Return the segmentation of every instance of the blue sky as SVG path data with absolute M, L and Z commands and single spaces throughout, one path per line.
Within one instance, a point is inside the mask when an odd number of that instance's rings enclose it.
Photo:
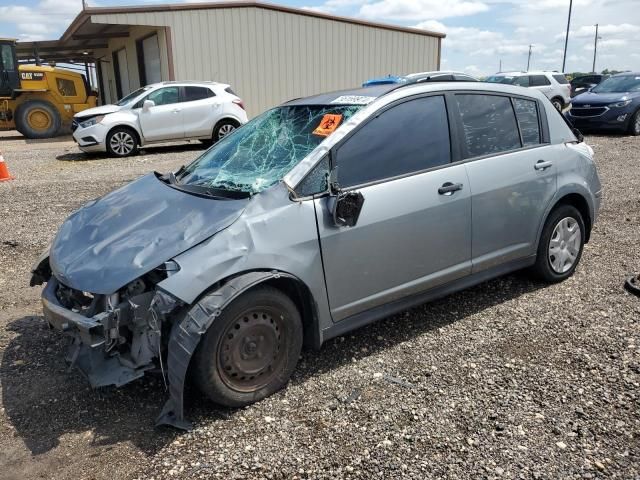
M 443 69 L 463 70 L 476 75 L 484 75 L 496 72 L 502 59 L 503 70 L 518 70 L 526 68 L 528 45 L 533 43 L 532 69 L 560 70 L 569 0 L 288 0 L 277 3 L 295 7 L 308 8 L 328 13 L 445 32 L 447 36 L 443 42 Z M 593 58 L 594 23 L 600 23 L 600 34 L 596 71 L 604 68 L 640 70 L 640 0 L 574 0 L 574 5 L 566 71 L 590 71 Z M 57 39 L 81 8 L 82 0 L 0 0 L 0 37 L 13 37 L 24 40 Z M 90 6 L 139 5 L 144 2 L 110 0 L 89 0 Z M 144 3 L 163 3 L 159 0 Z

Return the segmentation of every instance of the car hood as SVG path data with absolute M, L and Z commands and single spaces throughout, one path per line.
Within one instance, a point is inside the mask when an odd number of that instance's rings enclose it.
M 575 97 L 572 101 L 572 105 L 578 107 L 586 104 L 591 106 L 598 105 L 605 105 L 626 100 L 632 98 L 634 98 L 639 95 L 635 93 L 603 93 L 585 92 Z
M 218 200 L 191 195 L 166 185 L 153 174 L 149 174 L 127 185 L 85 205 L 68 217 L 59 230 L 50 248 L 50 265 L 53 273 L 59 281 L 72 288 L 97 294 L 112 294 L 125 285 L 232 224 L 241 214 L 250 199 Z
M 115 105 L 110 104 L 91 108 L 84 110 L 74 115 L 74 119 L 82 119 L 91 117 L 99 115 L 104 115 L 108 114 L 113 113 L 122 109 L 122 107 Z

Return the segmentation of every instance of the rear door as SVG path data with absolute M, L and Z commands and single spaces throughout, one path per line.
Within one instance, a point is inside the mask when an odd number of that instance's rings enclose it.
M 548 145 L 548 134 L 542 117 L 544 113 L 543 107 L 536 100 L 491 94 L 455 94 L 455 102 L 460 114 L 464 153 L 468 160 L 466 166 L 472 193 L 472 260 L 474 273 L 514 260 L 535 254 L 538 231 L 546 209 L 556 192 L 556 166 L 552 162 L 555 146 Z
M 11 96 L 13 90 L 20 88 L 20 82 L 17 59 L 15 53 L 15 48 L 13 42 L 4 42 L 0 41 L 0 96 Z
M 181 139 L 185 137 L 184 129 L 182 107 L 180 101 L 179 86 L 167 86 L 157 89 L 150 93 L 135 106 L 139 108 L 139 119 L 143 136 L 146 141 L 154 141 L 174 139 Z M 156 105 L 152 107 L 147 111 L 143 111 L 142 106 L 145 100 L 152 100 Z
M 335 322 L 366 310 L 406 297 L 469 274 L 471 247 L 471 207 L 467 176 L 463 164 L 452 164 L 448 117 L 443 95 L 437 95 L 408 100 L 390 107 L 369 120 L 333 151 L 333 160 L 337 168 L 337 179 L 343 191 L 360 192 L 365 199 L 357 223 L 352 227 L 336 227 L 332 220 L 330 208 L 331 198 L 316 199 L 319 232 L 330 307 Z M 442 186 L 454 186 L 449 191 L 443 190 Z
M 186 137 L 212 137 L 213 128 L 220 115 L 220 103 L 215 94 L 210 88 L 199 86 L 186 86 L 182 88 L 183 94 L 183 101 L 181 105 L 183 113 L 184 128 Z

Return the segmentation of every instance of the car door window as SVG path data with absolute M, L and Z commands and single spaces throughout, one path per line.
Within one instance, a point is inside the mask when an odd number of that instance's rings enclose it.
M 167 87 L 156 90 L 148 95 L 145 100 L 150 100 L 154 102 L 155 106 L 166 105 L 180 102 L 179 101 L 179 87 Z
M 518 86 L 529 87 L 530 84 L 528 76 L 519 76 L 521 77 L 517 77 L 513 80 L 512 84 Z
M 184 102 L 188 102 L 200 100 L 208 98 L 215 96 L 214 92 L 210 88 L 192 86 L 184 87 Z
M 458 94 L 456 98 L 463 126 L 468 158 L 513 150 L 521 147 L 520 138 L 514 112 L 510 98 L 503 96 L 476 94 Z
M 407 101 L 392 107 L 376 116 L 357 131 L 339 147 L 336 153 L 337 179 L 341 187 L 348 187 L 404 175 L 449 163 L 451 158 L 448 120 L 443 96 L 433 96 Z
M 542 143 L 541 139 L 539 122 L 537 105 L 537 101 L 514 98 L 514 106 L 522 137 L 523 146 L 530 146 Z
M 546 86 L 550 85 L 550 81 L 548 79 L 545 75 L 531 75 L 530 78 L 530 85 L 531 87 L 542 86 Z

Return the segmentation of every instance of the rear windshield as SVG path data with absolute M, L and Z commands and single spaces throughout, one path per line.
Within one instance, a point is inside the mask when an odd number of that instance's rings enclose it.
M 363 105 L 320 105 L 318 106 L 283 106 L 265 112 L 217 143 L 187 167 L 178 177 L 179 184 L 243 192 L 252 194 L 260 192 L 278 182 L 298 163 L 357 111 L 361 109 Z
M 640 91 L 640 75 L 625 75 L 612 77 L 605 80 L 597 86 L 590 91 L 597 93 L 616 93 L 635 92 Z
M 558 74 L 554 74 L 553 77 L 558 83 L 563 84 L 568 84 L 569 82 L 564 75 Z

